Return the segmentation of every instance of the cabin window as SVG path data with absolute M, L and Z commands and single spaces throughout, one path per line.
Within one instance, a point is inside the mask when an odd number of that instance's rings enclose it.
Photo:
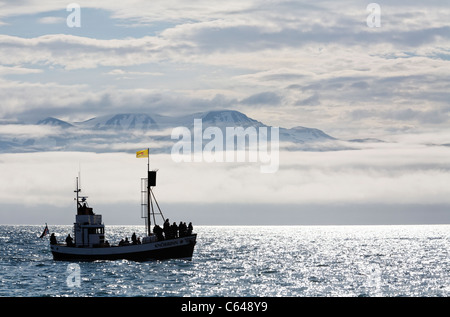
M 96 228 L 88 228 L 88 233 L 91 234 L 104 234 L 104 228 L 100 227 Z

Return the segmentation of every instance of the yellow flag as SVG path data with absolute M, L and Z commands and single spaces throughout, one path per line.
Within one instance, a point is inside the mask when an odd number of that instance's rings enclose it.
M 145 150 L 144 150 L 136 152 L 136 158 L 145 158 L 149 157 L 149 150 L 147 149 Z

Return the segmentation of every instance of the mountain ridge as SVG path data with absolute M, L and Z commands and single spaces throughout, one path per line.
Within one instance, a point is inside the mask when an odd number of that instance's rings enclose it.
M 271 138 L 271 127 L 238 111 L 225 109 L 201 112 L 186 115 L 172 116 L 166 116 L 157 114 L 137 113 L 121 113 L 104 115 L 77 122 L 72 122 L 50 117 L 37 121 L 34 125 L 51 127 L 46 134 L 35 135 L 31 133 L 18 137 L 0 133 L 0 152 L 72 151 L 117 152 L 131 152 L 135 144 L 141 146 L 146 143 L 152 144 L 152 148 L 157 152 L 169 153 L 172 147 L 178 140 L 172 138 L 171 133 L 166 131 L 171 128 L 182 127 L 188 128 L 192 137 L 194 133 L 194 119 L 202 119 L 202 132 L 209 127 L 219 127 L 224 137 L 229 127 L 256 128 L 259 137 Z M 342 150 L 345 146 L 333 142 L 339 140 L 318 129 L 297 126 L 293 128 L 287 128 L 279 127 L 279 141 L 292 150 L 326 151 L 333 150 Z M 260 134 L 261 128 L 268 128 L 261 131 L 268 131 Z M 204 144 L 209 141 L 203 140 Z
M 63 128 L 73 127 L 73 124 L 69 123 L 69 122 L 52 117 L 47 117 L 47 118 L 40 120 L 35 124 L 38 125 L 44 125 L 59 126 Z
M 179 116 L 163 116 L 158 114 L 134 113 L 122 113 L 106 115 L 91 118 L 84 121 L 75 122 L 71 122 L 51 117 L 38 121 L 37 124 L 42 125 L 58 125 L 64 127 L 70 127 L 89 128 L 98 130 L 113 129 L 125 130 L 142 129 L 160 129 L 169 127 L 174 128 L 179 126 L 192 127 L 194 123 L 194 119 L 202 119 L 203 126 L 206 127 L 215 125 L 221 127 L 229 123 L 234 124 L 238 123 L 241 125 L 233 125 L 247 127 L 251 126 L 258 127 L 272 127 L 250 117 L 243 113 L 235 110 L 211 110 L 213 111 L 200 112 Z M 314 132 L 319 136 L 331 139 L 335 139 L 321 130 L 314 128 L 309 128 L 301 126 L 290 128 L 279 128 L 288 131 L 294 131 L 303 132 L 307 131 Z M 135 125 L 141 121 L 141 125 Z

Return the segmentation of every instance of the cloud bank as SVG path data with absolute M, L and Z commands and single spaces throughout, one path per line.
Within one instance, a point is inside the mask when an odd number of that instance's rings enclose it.
M 267 125 L 289 127 L 301 126 L 317 128 L 343 140 L 372 138 L 390 141 L 366 146 L 364 142 L 359 151 L 309 152 L 283 152 L 280 158 L 280 170 L 273 175 L 260 175 L 258 166 L 250 164 L 176 164 L 162 154 L 153 159 L 161 169 L 161 185 L 157 189 L 162 200 L 175 204 L 184 203 L 227 204 L 230 200 L 240 204 L 353 204 L 448 204 L 449 146 L 449 116 L 450 8 L 445 1 L 391 1 L 381 4 L 381 28 L 370 28 L 367 24 L 367 4 L 349 0 L 331 1 L 252 0 L 248 1 L 194 1 L 167 0 L 114 2 L 103 0 L 81 1 L 82 28 L 69 28 L 64 21 L 68 14 L 65 1 L 40 1 L 24 0 L 4 3 L 0 11 L 0 133 L 9 137 L 31 135 L 52 136 L 61 132 L 57 129 L 29 129 L 31 124 L 49 116 L 71 121 L 81 121 L 97 116 L 116 113 L 153 113 L 179 115 L 209 110 L 236 109 Z M 0 182 L 0 201 L 4 204 L 14 203 L 64 205 L 72 192 L 73 179 L 81 161 L 87 191 L 99 202 L 131 204 L 139 201 L 139 181 L 142 169 L 129 154 L 60 153 L 0 154 L 2 178 Z M 138 145 L 121 140 L 113 145 L 118 149 L 131 149 Z
M 260 163 L 242 162 L 205 163 L 185 162 L 176 163 L 166 154 L 152 155 L 151 166 L 158 170 L 158 184 L 155 191 L 162 201 L 169 203 L 191 203 L 200 202 L 212 204 L 236 203 L 263 204 L 267 203 L 286 204 L 382 203 L 399 204 L 415 203 L 428 204 L 450 204 L 450 193 L 447 185 L 450 174 L 450 147 L 424 146 L 397 147 L 382 145 L 376 148 L 348 151 L 326 152 L 280 152 L 280 169 L 274 174 L 259 173 Z M 145 176 L 146 160 L 137 160 L 133 154 L 115 153 L 47 152 L 48 153 L 0 154 L 2 178 L 0 185 L 0 200 L 4 203 L 49 204 L 61 206 L 71 200 L 75 178 L 81 165 L 84 190 L 98 203 L 138 203 L 140 198 L 140 178 Z
M 286 121 L 291 126 L 311 124 L 319 128 L 339 129 L 340 125 L 352 124 L 356 131 L 368 126 L 375 129 L 392 128 L 400 129 L 433 126 L 439 129 L 448 125 L 449 97 L 448 65 L 450 57 L 449 26 L 450 9 L 441 1 L 415 2 L 392 1 L 382 6 L 380 28 L 369 28 L 366 24 L 367 13 L 365 5 L 349 1 L 319 1 L 312 4 L 305 1 L 258 1 L 209 2 L 199 1 L 188 4 L 178 1 L 136 1 L 124 4 L 96 0 L 80 4 L 89 26 L 79 31 L 53 22 L 55 32 L 48 33 L 48 28 L 42 29 L 43 34 L 34 36 L 4 34 L 0 36 L 0 58 L 4 62 L 0 87 L 5 96 L 1 116 L 37 119 L 39 112 L 49 115 L 52 111 L 65 117 L 74 116 L 75 108 L 81 112 L 91 109 L 93 115 L 105 114 L 112 108 L 125 107 L 138 111 L 147 108 L 165 109 L 168 113 L 223 108 L 216 96 L 223 96 L 228 105 L 250 114 L 260 113 L 260 120 L 277 126 Z M 23 1 L 24 5 L 8 4 L 0 17 L 7 26 L 10 17 L 23 15 L 38 16 L 41 21 L 54 22 L 66 12 L 64 2 L 42 1 L 38 7 L 31 1 Z M 100 34 L 89 22 L 91 12 L 104 12 L 97 16 L 113 27 Z M 153 31 L 144 36 L 146 28 Z

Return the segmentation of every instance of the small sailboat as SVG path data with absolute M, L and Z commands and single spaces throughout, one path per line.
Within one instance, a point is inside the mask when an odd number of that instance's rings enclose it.
M 88 205 L 87 196 L 82 196 L 78 176 L 76 180 L 76 216 L 73 228 L 73 238 L 69 234 L 64 243 L 58 243 L 54 235 L 50 236 L 50 247 L 54 260 L 81 261 L 110 260 L 126 259 L 138 261 L 157 260 L 181 258 L 190 260 L 193 255 L 194 247 L 196 243 L 197 234 L 192 232 L 192 226 L 181 222 L 179 226 L 170 225 L 167 219 L 163 215 L 152 189 L 156 184 L 156 171 L 151 171 L 149 161 L 149 149 L 136 152 L 136 157 L 148 157 L 147 172 L 147 178 L 141 178 L 141 217 L 145 219 L 146 235 L 141 241 L 132 236 L 132 241 L 122 241 L 116 245 L 110 245 L 105 238 L 105 226 L 102 222 L 102 215 L 94 213 L 93 208 Z M 156 224 L 156 215 L 161 216 L 163 223 L 163 228 Z M 152 218 L 155 227 L 152 229 Z M 158 210 L 154 209 L 154 203 Z

